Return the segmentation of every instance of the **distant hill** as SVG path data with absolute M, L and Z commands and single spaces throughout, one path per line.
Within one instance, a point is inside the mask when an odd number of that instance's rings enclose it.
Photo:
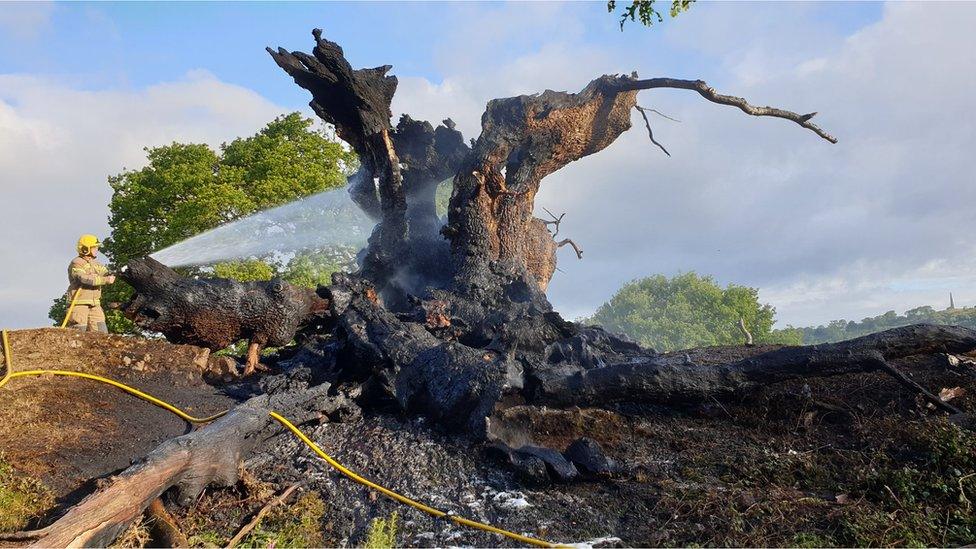
M 930 306 L 923 306 L 906 311 L 903 315 L 898 315 L 893 311 L 889 311 L 882 315 L 864 319 L 859 322 L 843 320 L 836 320 L 822 326 L 797 328 L 802 334 L 802 341 L 804 345 L 842 341 L 896 327 L 920 323 L 943 325 L 958 325 L 976 329 L 976 307 L 949 308 L 944 310 L 936 310 Z

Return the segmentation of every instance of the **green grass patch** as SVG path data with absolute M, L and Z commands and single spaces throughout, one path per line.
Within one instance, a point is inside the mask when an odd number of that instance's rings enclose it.
M 11 532 L 21 530 L 27 527 L 30 521 L 39 517 L 54 505 L 54 497 L 43 483 L 29 476 L 17 473 L 7 461 L 4 455 L 0 452 L 0 511 L 0 532 Z
M 269 513 L 257 528 L 242 541 L 240 547 L 247 548 L 319 547 L 323 542 L 321 527 L 321 522 L 325 512 L 325 504 L 319 496 L 313 493 L 308 493 L 303 496 L 291 506 L 278 508 Z

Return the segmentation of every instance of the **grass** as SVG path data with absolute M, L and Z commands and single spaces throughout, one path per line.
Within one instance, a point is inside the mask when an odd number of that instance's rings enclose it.
M 241 542 L 240 548 L 264 548 L 273 547 L 277 548 L 294 547 L 317 547 L 322 545 L 321 522 L 325 512 L 325 504 L 319 496 L 313 493 L 307 493 L 290 506 L 278 508 L 269 513 L 259 526 Z
M 792 453 L 748 451 L 730 452 L 725 456 L 712 451 L 689 456 L 679 482 L 662 482 L 662 496 L 653 506 L 658 523 L 666 525 L 659 537 L 645 542 L 654 545 L 841 547 L 920 547 L 965 545 L 976 538 L 976 434 L 964 430 L 944 420 L 932 419 L 922 422 L 907 422 L 899 418 L 880 418 L 853 432 L 854 439 L 848 449 L 823 448 Z
M 149 529 L 143 517 L 141 516 L 117 537 L 110 547 L 112 549 L 125 549 L 142 548 L 146 546 L 151 540 Z
M 391 549 L 396 547 L 396 541 L 398 525 L 398 515 L 395 510 L 388 519 L 378 518 L 373 520 L 367 533 L 367 537 L 364 546 L 365 549 Z
M 31 520 L 39 517 L 54 505 L 54 498 L 50 491 L 38 480 L 28 476 L 17 473 L 7 461 L 4 455 L 0 452 L 0 511 L 0 532 L 11 532 L 25 529 L 29 524 Z

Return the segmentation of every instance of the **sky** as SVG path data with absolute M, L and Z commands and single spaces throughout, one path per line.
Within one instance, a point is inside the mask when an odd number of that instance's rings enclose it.
M 47 325 L 47 306 L 66 288 L 66 270 L 80 233 L 107 234 L 108 176 L 146 165 L 144 148 L 179 141 L 218 144 L 253 133 L 279 114 L 298 111 L 311 115 L 308 94 L 283 73 L 263 50 L 266 45 L 310 52 L 314 27 L 342 46 L 354 67 L 390 64 L 400 81 L 393 110 L 436 122 L 450 116 L 467 137 L 476 137 L 487 100 L 549 89 L 577 91 L 599 75 L 637 71 L 640 75 L 703 79 L 722 92 L 800 112 L 818 111 L 816 122 L 840 139 L 836 146 L 785 120 L 752 117 L 679 89 L 643 91 L 638 101 L 682 122 L 653 117 L 655 136 L 673 154 L 669 158 L 649 142 L 637 113 L 633 128 L 606 150 L 572 164 L 545 179 L 535 204 L 566 215 L 560 231 L 585 249 L 583 261 L 564 248 L 548 294 L 568 319 L 590 314 L 625 282 L 644 276 L 695 271 L 717 281 L 759 287 L 761 300 L 776 306 L 778 325 L 810 326 L 841 318 L 854 320 L 923 305 L 945 308 L 951 290 L 957 305 L 976 306 L 976 190 L 972 156 L 976 148 L 976 122 L 970 101 L 976 86 L 976 3 L 698 2 L 688 12 L 651 29 L 629 24 L 622 32 L 604 2 L 466 3 L 431 2 L 309 3 L 98 3 L 3 3 L 0 7 L 0 231 L 4 236 L 6 264 L 0 271 L 0 327 L 13 328 Z

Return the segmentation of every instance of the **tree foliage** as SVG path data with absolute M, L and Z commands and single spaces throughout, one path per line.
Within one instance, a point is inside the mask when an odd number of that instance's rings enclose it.
M 217 152 L 205 144 L 178 143 L 146 149 L 148 164 L 139 170 L 127 170 L 108 178 L 114 193 L 109 206 L 111 235 L 104 239 L 103 252 L 109 257 L 113 270 L 134 258 L 143 256 L 230 221 L 313 194 L 344 185 L 356 162 L 355 156 L 324 131 L 313 127 L 314 121 L 293 113 L 278 117 L 254 135 L 224 143 Z M 335 263 L 312 265 L 317 254 L 295 256 L 291 261 L 295 266 L 275 264 L 267 258 L 252 258 L 213 266 L 212 274 L 241 280 L 265 280 L 294 272 L 298 284 L 314 285 L 342 266 Z M 103 291 L 103 302 L 121 302 L 127 299 L 132 290 L 119 281 Z M 117 311 L 106 311 L 111 331 L 129 331 L 132 327 Z M 57 323 L 62 320 L 65 307 L 57 299 L 49 314 Z M 199 269 L 182 269 L 194 273 L 207 272 Z
M 625 285 L 606 303 L 599 308 L 589 322 L 626 335 L 644 345 L 663 351 L 669 351 L 702 346 L 744 343 L 744 336 L 737 325 L 741 318 L 757 342 L 801 344 L 799 333 L 794 330 L 773 330 L 775 310 L 771 305 L 758 303 L 758 289 L 731 284 L 722 289 L 711 277 L 690 272 L 670 278 L 658 275 L 636 280 Z
M 108 179 L 113 190 L 109 222 L 112 232 L 105 242 L 104 250 L 115 265 L 122 265 L 133 258 L 142 256 L 229 221 L 306 196 L 343 185 L 354 158 L 340 143 L 312 127 L 313 121 L 293 113 L 275 119 L 254 136 L 237 139 L 215 151 L 205 144 L 174 144 L 147 149 L 148 165 L 140 170 L 128 170 Z
M 834 320 L 825 325 L 814 327 L 807 327 L 798 329 L 803 335 L 803 341 L 808 344 L 830 343 L 846 340 L 897 327 L 921 323 L 941 325 L 956 325 L 976 329 L 976 307 L 951 308 L 942 310 L 936 310 L 930 306 L 923 306 L 906 311 L 903 315 L 899 315 L 894 311 L 889 311 L 879 316 L 865 318 L 859 322 L 843 320 Z
M 620 17 L 620 27 L 622 31 L 624 26 L 628 20 L 632 22 L 638 21 L 645 26 L 652 26 L 655 22 L 659 23 L 663 23 L 663 17 L 659 11 L 655 7 L 656 0 L 632 0 L 630 4 L 625 6 L 622 10 Z M 687 11 L 695 0 L 672 0 L 669 12 L 670 17 L 674 18 L 684 11 Z M 616 0 L 608 0 L 607 6 L 608 12 L 612 13 L 617 9 L 617 4 Z

